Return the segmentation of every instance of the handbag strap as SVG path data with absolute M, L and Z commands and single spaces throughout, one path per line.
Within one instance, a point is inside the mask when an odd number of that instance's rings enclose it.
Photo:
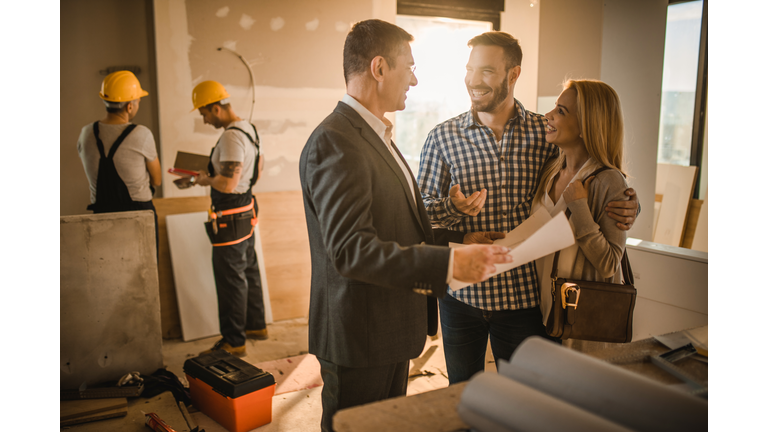
M 621 264 L 622 268 L 622 272 L 624 280 L 624 284 L 634 285 L 634 280 L 626 250 L 626 246 L 625 246 Z M 560 251 L 557 251 L 553 258 L 553 265 L 551 275 L 552 280 L 557 280 L 557 270 Z M 591 178 L 604 171 L 611 168 L 604 166 L 592 172 L 592 173 L 584 179 L 584 183 Z M 565 213 L 566 218 L 570 219 L 571 212 L 568 208 Z

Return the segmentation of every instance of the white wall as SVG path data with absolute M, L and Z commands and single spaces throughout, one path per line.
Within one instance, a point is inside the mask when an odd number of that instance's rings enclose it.
M 668 0 L 648 0 L 641 2 L 632 2 L 621 0 L 605 0 L 603 12 L 603 35 L 601 79 L 611 85 L 620 94 L 625 124 L 625 150 L 626 170 L 629 174 L 628 183 L 637 191 L 642 209 L 642 214 L 628 234 L 632 237 L 652 241 L 660 107 L 667 6 Z
M 540 7 L 538 3 L 531 6 L 531 0 L 505 0 L 505 11 L 501 13 L 501 21 L 500 30 L 508 33 L 519 40 L 523 54 L 523 59 L 521 67 L 521 75 L 515 86 L 514 95 L 523 105 L 527 110 L 536 111 L 539 68 L 539 37 Z

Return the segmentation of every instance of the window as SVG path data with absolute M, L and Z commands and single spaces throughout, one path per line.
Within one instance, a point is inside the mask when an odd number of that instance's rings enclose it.
M 419 84 L 409 90 L 405 110 L 396 112 L 395 142 L 412 170 L 417 176 L 420 152 L 428 134 L 436 125 L 470 109 L 470 101 L 464 82 L 466 66 L 470 51 L 467 42 L 473 37 L 484 32 L 492 30 L 492 24 L 488 22 L 432 17 L 398 15 L 396 24 L 413 35 L 415 40 L 411 45 L 416 65 L 416 75 Z
M 697 195 L 702 197 L 706 186 L 706 165 L 706 146 L 706 101 L 707 7 L 706 0 L 694 1 L 671 1 L 668 9 L 662 87 L 661 116 L 660 121 L 658 155 L 657 162 L 662 163 L 700 167 L 697 185 Z

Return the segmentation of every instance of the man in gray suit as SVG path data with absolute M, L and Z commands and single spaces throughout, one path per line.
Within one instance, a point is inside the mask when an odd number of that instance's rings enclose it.
M 487 279 L 494 270 L 494 264 L 512 262 L 508 247 L 476 244 L 453 250 L 436 244 L 459 243 L 492 243 L 502 233 L 433 232 L 414 178 L 405 161 L 391 140 L 392 125 L 383 114 L 404 109 L 407 89 L 417 84 L 409 42 L 414 38 L 397 26 L 378 20 L 367 20 L 355 24 L 346 39 L 344 50 L 344 71 L 347 93 L 334 111 L 316 128 L 303 149 L 300 160 L 300 175 L 311 250 L 312 274 L 309 319 L 309 351 L 319 359 L 324 384 L 322 395 L 323 412 L 322 429 L 332 431 L 332 419 L 337 410 L 406 394 L 409 360 L 418 357 L 423 350 L 427 335 L 435 335 L 437 330 L 437 298 L 445 295 L 448 282 L 453 279 L 474 283 Z

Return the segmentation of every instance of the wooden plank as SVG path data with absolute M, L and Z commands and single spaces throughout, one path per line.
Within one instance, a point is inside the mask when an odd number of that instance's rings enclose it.
M 60 421 L 60 425 L 61 427 L 74 425 L 108 419 L 112 418 L 123 417 L 127 416 L 127 408 L 123 407 L 125 408 L 120 408 L 87 415 L 66 420 Z
M 158 395 L 148 398 L 129 398 L 126 416 L 118 418 L 110 418 L 101 420 L 97 422 L 91 422 L 75 425 L 68 428 L 67 432 L 131 432 L 151 432 L 145 425 L 145 413 L 154 412 L 170 426 L 179 432 L 189 432 L 190 430 L 176 401 L 170 391 L 166 391 Z M 224 431 L 224 429 L 205 429 L 210 432 L 217 431 Z
M 269 284 L 274 320 L 280 320 L 306 317 L 308 313 L 311 270 L 311 262 L 308 235 L 301 190 L 256 194 L 259 205 L 259 223 L 266 271 Z
M 457 408 L 467 382 L 462 382 L 448 387 L 411 396 L 402 396 L 355 407 L 340 410 L 334 417 L 333 422 L 334 430 L 341 432 L 352 432 L 369 430 L 411 432 L 440 432 L 464 430 L 468 430 L 469 426 L 458 416 Z
M 656 172 L 665 174 L 657 177 L 657 193 L 659 193 L 659 182 L 664 182 L 663 191 L 663 198 L 654 234 L 654 242 L 674 246 L 681 246 L 687 213 L 693 190 L 698 167 L 689 167 L 663 164 L 659 164 L 660 169 Z
M 95 399 L 75 400 L 61 401 L 60 406 L 60 419 L 61 421 L 85 416 L 91 414 L 127 407 L 127 398 L 105 398 L 103 399 Z
M 683 238 L 681 246 L 685 248 L 691 248 L 698 222 L 703 200 L 692 199 L 689 206 L 685 224 Z
M 707 192 L 701 206 L 691 244 L 691 249 L 692 249 L 704 252 L 708 252 L 708 192 Z

